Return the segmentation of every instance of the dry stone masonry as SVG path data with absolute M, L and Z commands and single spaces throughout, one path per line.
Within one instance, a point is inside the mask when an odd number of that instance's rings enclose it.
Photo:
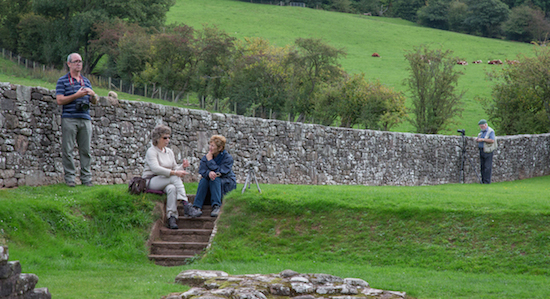
M 184 293 L 173 293 L 162 298 L 165 299 L 266 299 L 270 298 L 317 299 L 365 299 L 370 298 L 399 299 L 406 298 L 406 292 L 389 291 L 371 288 L 367 282 L 361 279 L 353 278 L 343 278 L 327 274 L 303 274 L 290 270 L 285 270 L 280 273 L 263 275 L 259 274 L 241 275 L 232 276 L 222 271 L 188 270 L 182 272 L 176 277 L 175 282 L 192 287 Z
M 429 185 L 461 182 L 461 136 L 430 135 L 350 129 L 248 117 L 166 106 L 146 102 L 118 100 L 117 104 L 102 96 L 98 105 L 93 105 L 90 111 L 93 123 L 92 168 L 95 184 L 126 184 L 132 176 L 142 174 L 145 153 L 150 144 L 150 131 L 158 124 L 166 124 L 173 129 L 171 145 L 178 161 L 188 159 L 192 165 L 186 181 L 197 181 L 200 158 L 208 151 L 208 138 L 214 134 L 222 134 L 228 138 L 228 149 L 235 159 L 234 170 L 240 183 L 244 182 L 248 171 L 247 162 L 256 161 L 260 164 L 255 170 L 260 183 L 287 184 L 349 184 L 372 185 Z M 55 102 L 55 91 L 43 88 L 0 83 L 0 188 L 27 185 L 35 186 L 60 182 L 64 179 L 61 158 L 61 109 Z M 499 136 L 499 148 L 494 157 L 493 182 L 508 181 L 546 175 L 550 175 L 550 134 L 535 135 Z M 479 157 L 473 137 L 468 137 L 468 150 L 477 170 Z M 466 163 L 466 182 L 477 182 L 476 177 L 470 164 Z M 472 136 L 478 132 L 466 132 Z
M 9 254 L 7 246 L 0 246 L 0 299 L 51 299 L 51 295 L 47 288 L 40 288 L 34 289 L 38 281 L 38 277 L 34 274 L 29 274 L 21 273 L 22 271 L 21 264 L 17 261 L 8 262 Z

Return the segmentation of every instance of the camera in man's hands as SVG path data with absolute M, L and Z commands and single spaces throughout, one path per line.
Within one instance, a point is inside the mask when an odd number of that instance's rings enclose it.
M 77 101 L 75 104 L 75 109 L 78 111 L 88 111 L 89 109 L 89 105 L 86 101 L 82 100 L 81 101 Z
M 457 132 L 462 133 L 460 134 L 465 135 L 465 129 L 458 129 Z

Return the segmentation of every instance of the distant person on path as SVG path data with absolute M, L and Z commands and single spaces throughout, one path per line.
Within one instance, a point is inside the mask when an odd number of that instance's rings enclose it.
M 152 146 L 147 150 L 146 154 L 144 171 L 142 177 L 149 179 L 148 184 L 148 189 L 154 190 L 163 191 L 167 194 L 166 209 L 167 226 L 171 229 L 178 229 L 177 220 L 178 216 L 177 205 L 177 200 L 183 201 L 185 216 L 194 217 L 200 216 L 200 211 L 195 210 L 189 203 L 181 177 L 189 173 L 183 169 L 189 166 L 188 160 L 184 160 L 181 165 L 177 165 L 173 151 L 167 147 L 171 137 L 171 129 L 164 125 L 159 125 L 154 128 L 151 134 Z
M 70 72 L 58 79 L 56 87 L 56 100 L 58 105 L 62 105 L 62 163 L 64 170 L 64 175 L 65 183 L 70 187 L 75 187 L 76 170 L 74 160 L 74 152 L 75 145 L 78 145 L 80 160 L 80 179 L 83 185 L 92 187 L 91 157 L 90 148 L 92 133 L 92 125 L 89 110 L 89 105 L 91 101 L 94 105 L 97 101 L 97 97 L 92 88 L 90 81 L 81 74 L 83 63 L 81 56 L 76 53 L 68 54 L 67 63 Z
M 481 176 L 483 184 L 491 184 L 492 163 L 493 157 L 493 152 L 486 152 L 484 149 L 485 143 L 489 144 L 493 144 L 495 142 L 496 138 L 494 130 L 488 126 L 486 119 L 481 119 L 478 123 L 481 131 L 480 132 L 475 140 L 478 144 L 480 155 Z
M 232 170 L 234 160 L 230 154 L 225 150 L 226 138 L 220 135 L 214 135 L 210 138 L 209 145 L 209 152 L 200 160 L 199 173 L 202 177 L 199 183 L 193 206 L 198 209 L 202 209 L 205 200 L 208 192 L 210 192 L 210 201 L 212 206 L 211 217 L 216 217 L 219 215 L 223 196 L 232 190 L 236 189 L 236 180 L 235 175 Z

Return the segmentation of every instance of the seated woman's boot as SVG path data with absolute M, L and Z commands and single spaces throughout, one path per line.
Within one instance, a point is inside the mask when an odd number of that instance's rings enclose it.
M 168 219 L 168 227 L 171 229 L 178 229 L 177 221 L 176 217 L 172 216 Z

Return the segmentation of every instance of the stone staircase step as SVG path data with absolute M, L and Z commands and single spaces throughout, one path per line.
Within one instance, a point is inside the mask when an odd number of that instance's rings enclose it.
M 162 241 L 155 241 L 151 243 L 150 252 L 151 254 L 168 255 L 194 255 L 200 253 L 208 246 L 208 242 L 184 242 Z
M 195 257 L 192 255 L 154 255 L 152 254 L 148 256 L 150 260 L 153 260 L 157 265 L 166 266 L 177 266 L 184 265 L 191 259 Z
M 203 215 L 204 216 L 194 218 L 179 216 L 177 220 L 177 224 L 179 228 L 186 229 L 207 229 L 212 230 L 214 226 L 214 223 L 216 219 L 215 217 L 210 217 L 210 215 L 205 216 Z
M 208 242 L 212 231 L 211 229 L 180 229 L 174 230 L 164 227 L 160 228 L 159 239 L 163 241 L 175 241 L 198 242 Z

